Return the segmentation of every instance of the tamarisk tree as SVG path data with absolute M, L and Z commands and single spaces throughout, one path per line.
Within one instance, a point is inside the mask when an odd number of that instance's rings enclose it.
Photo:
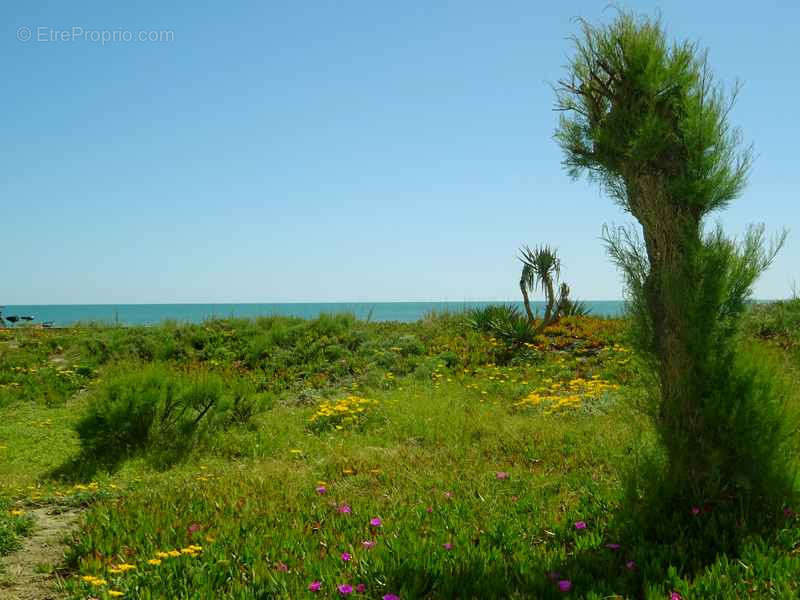
M 707 53 L 690 42 L 669 42 L 659 21 L 622 13 L 609 25 L 594 26 L 581 21 L 582 32 L 573 39 L 575 50 L 566 77 L 556 84 L 557 110 L 563 111 L 555 136 L 564 151 L 564 166 L 574 178 L 586 173 L 641 225 L 641 236 L 635 228 L 604 229 L 609 253 L 625 275 L 639 351 L 656 377 L 653 414 L 667 457 L 666 473 L 660 475 L 664 502 L 708 502 L 738 501 L 779 493 L 777 482 L 787 483 L 786 440 L 781 397 L 752 363 L 744 364 L 738 355 L 737 334 L 754 281 L 769 265 L 785 239 L 781 236 L 766 245 L 763 226 L 751 227 L 741 241 L 727 239 L 719 227 L 708 232 L 707 215 L 726 206 L 742 192 L 751 163 L 751 148 L 741 146 L 740 133 L 727 122 L 737 89 L 728 94 L 716 83 L 708 66 Z

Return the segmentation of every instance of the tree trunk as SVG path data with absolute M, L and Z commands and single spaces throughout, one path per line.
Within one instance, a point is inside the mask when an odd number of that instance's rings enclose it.
M 535 319 L 531 309 L 530 304 L 526 283 L 524 277 L 520 281 L 520 287 L 523 298 L 524 307 L 527 315 L 527 317 L 530 323 L 533 323 Z

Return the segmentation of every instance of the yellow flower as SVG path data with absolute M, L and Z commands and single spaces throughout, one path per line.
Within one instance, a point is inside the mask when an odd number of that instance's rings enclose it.
M 181 554 L 181 552 L 177 550 L 170 550 L 167 554 L 171 557 L 179 557 Z
M 109 593 L 110 596 L 115 597 L 120 597 L 124 596 L 124 593 L 120 591 L 116 590 L 110 590 Z
M 154 559 L 150 559 L 146 562 L 151 565 L 156 565 L 156 566 L 161 564 L 161 559 L 156 558 Z
M 163 558 L 167 558 L 171 555 L 169 553 L 161 551 L 160 551 L 156 553 L 156 555 L 157 557 L 163 559 Z
M 136 566 L 132 564 L 126 563 L 122 563 L 116 566 L 118 567 L 116 568 L 123 572 L 136 569 Z

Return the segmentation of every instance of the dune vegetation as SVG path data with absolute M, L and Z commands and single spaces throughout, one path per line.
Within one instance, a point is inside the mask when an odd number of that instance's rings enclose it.
M 668 545 L 643 535 L 627 517 L 629 479 L 644 458 L 664 453 L 647 411 L 647 374 L 630 348 L 627 320 L 567 316 L 527 342 L 481 330 L 491 309 L 470 314 L 434 315 L 413 324 L 363 322 L 342 314 L 308 321 L 281 317 L 140 328 L 78 326 L 65 330 L 0 330 L 0 549 L 7 554 L 34 524 L 28 516 L 35 507 L 84 507 L 80 526 L 71 533 L 60 584 L 68 598 L 272 598 L 283 597 L 426 598 L 671 597 L 795 597 L 798 592 L 800 524 L 791 505 L 772 516 L 773 527 L 738 541 L 735 549 L 709 560 L 697 544 L 725 530 L 713 505 L 688 500 L 675 510 L 689 516 Z M 797 408 L 798 306 L 797 301 L 756 308 L 749 313 L 742 345 L 750 360 L 771 365 L 776 380 L 785 382 L 790 409 Z

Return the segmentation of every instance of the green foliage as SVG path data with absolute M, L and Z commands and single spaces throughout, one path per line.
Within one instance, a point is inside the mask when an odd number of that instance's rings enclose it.
M 233 423 L 245 424 L 256 414 L 257 404 L 242 384 L 236 385 L 231 396 L 227 397 L 222 379 L 217 375 L 206 373 L 183 375 L 172 372 L 162 365 L 154 364 L 138 371 L 111 377 L 93 396 L 85 413 L 75 426 L 80 440 L 83 456 L 110 469 L 115 468 L 123 459 L 141 454 L 148 454 L 159 462 L 169 464 L 186 454 L 200 439 Z
M 147 365 L 113 353 L 87 391 L 55 406 L 19 399 L 0 409 L 0 498 L 14 497 L 14 506 L 59 503 L 87 507 L 71 539 L 64 585 L 69 598 L 106 597 L 115 589 L 132 598 L 303 598 L 312 580 L 323 582 L 315 597 L 336 598 L 336 584 L 366 585 L 363 597 L 378 598 L 393 592 L 403 598 L 565 598 L 550 573 L 573 582 L 570 596 L 597 599 L 615 597 L 665 599 L 673 589 L 687 598 L 796 597 L 798 592 L 800 518 L 767 504 L 761 510 L 779 525 L 742 543 L 737 554 L 721 554 L 699 570 L 687 557 L 717 546 L 713 536 L 725 536 L 732 502 L 702 503 L 694 516 L 691 503 L 645 520 L 626 503 L 620 474 L 641 459 L 641 448 L 658 447 L 656 429 L 632 406 L 649 384 L 625 343 L 625 320 L 565 317 L 528 345 L 513 346 L 472 328 L 465 315 L 435 315 L 415 324 L 341 322 L 340 329 L 280 319 L 270 325 L 233 321 L 127 330 L 150 340 L 157 355 L 162 347 L 185 348 L 166 362 Z M 156 398 L 150 403 L 164 407 L 167 388 L 193 408 L 215 395 L 216 404 L 190 436 L 192 451 L 166 470 L 162 455 L 172 450 L 171 442 L 156 435 L 147 446 L 136 446 L 113 473 L 94 472 L 76 486 L 49 479 L 48 470 L 78 450 L 73 427 L 115 388 L 118 406 L 126 406 L 125 398 Z M 284 392 L 257 392 L 268 372 L 244 363 L 250 340 L 274 328 L 281 331 L 268 353 L 283 351 L 282 368 L 288 371 Z M 346 361 L 366 361 L 364 373 L 300 395 L 328 345 L 347 349 Z M 42 360 L 49 360 L 53 340 L 75 364 L 91 363 L 91 355 L 72 355 L 81 339 L 112 340 L 112 333 L 99 329 L 48 332 L 38 339 Z M 546 411 L 520 408 L 520 401 L 541 390 L 556 399 L 577 396 L 576 406 Z M 585 391 L 587 381 L 614 383 L 614 390 L 599 397 Z M 32 359 L 31 348 L 17 347 L 5 356 L 11 362 Z M 0 501 L 0 529 L 11 520 L 10 504 Z M 743 364 L 785 355 L 768 351 L 762 356 L 740 356 Z M 243 408 L 255 403 L 251 417 L 235 418 L 237 401 Z M 674 531 L 662 540 L 648 534 L 658 528 Z M 129 347 L 116 332 L 109 348 Z M 752 416 L 746 412 L 732 421 L 743 427 Z M 315 413 L 323 413 L 318 429 L 310 421 Z M 148 432 L 157 430 L 159 409 Z M 380 528 L 368 523 L 380 516 Z M 352 512 L 338 512 L 344 502 Z
M 19 514 L 13 509 L 7 499 L 0 494 L 0 557 L 20 548 L 20 537 L 27 535 L 31 531 L 33 523 L 30 518 L 24 514 L 24 511 L 18 511 Z
M 767 507 L 766 514 L 775 515 L 775 507 L 794 497 L 795 477 L 787 459 L 793 449 L 794 422 L 786 415 L 784 390 L 741 352 L 740 325 L 755 279 L 768 267 L 785 239 L 781 236 L 766 248 L 763 226 L 751 228 L 740 244 L 725 238 L 720 227 L 704 235 L 704 217 L 733 200 L 744 187 L 751 153 L 740 149 L 740 135 L 726 122 L 731 103 L 712 77 L 705 54 L 690 42 L 669 43 L 660 22 L 622 12 L 611 25 L 595 27 L 584 22 L 567 78 L 558 83 L 558 104 L 563 113 L 556 136 L 565 153 L 565 165 L 574 177 L 587 172 L 642 226 L 642 239 L 632 230 L 605 230 L 609 252 L 626 277 L 636 346 L 652 374 L 652 411 L 663 451 L 643 486 L 652 514 L 659 514 L 657 535 L 681 536 L 684 529 L 673 523 L 668 511 L 675 510 L 679 521 L 690 503 L 714 505 L 717 525 L 709 532 L 695 532 L 690 560 L 708 560 L 719 550 L 736 550 L 747 532 L 769 524 L 759 508 Z

